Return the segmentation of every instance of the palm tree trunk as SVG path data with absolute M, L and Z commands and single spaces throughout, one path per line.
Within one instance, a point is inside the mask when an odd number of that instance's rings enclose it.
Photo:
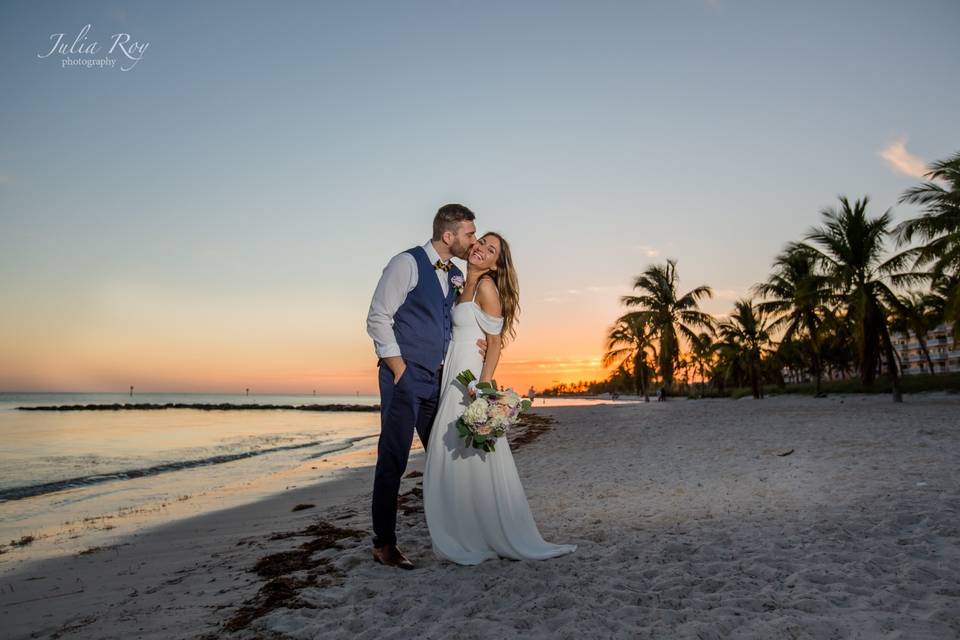
M 918 333 L 917 337 L 923 353 L 927 361 L 929 370 L 931 374 L 935 374 L 935 368 L 927 346 L 926 340 Z
M 887 369 L 891 381 L 893 401 L 896 403 L 902 403 L 903 401 L 899 378 L 897 368 L 897 362 L 889 333 L 885 324 L 881 326 L 880 331 L 887 362 Z
M 661 334 L 660 363 L 661 375 L 665 389 L 673 385 L 674 378 L 674 361 L 676 357 L 677 338 L 673 326 L 669 325 Z
M 813 372 L 815 380 L 815 397 L 819 397 L 821 393 L 822 362 L 820 356 L 819 339 L 818 341 L 814 333 L 811 334 L 811 343 L 813 368 Z M 815 332 L 815 327 L 811 330 Z
M 643 372 L 640 357 L 642 352 L 638 350 L 634 358 L 634 378 L 635 390 L 638 396 L 641 394 L 643 385 L 642 380 Z
M 650 401 L 647 389 L 647 369 L 644 362 L 641 367 L 641 391 L 645 402 L 649 403 Z
M 886 319 L 880 310 L 876 308 L 873 299 L 861 289 L 858 293 L 862 307 L 860 325 L 859 345 L 861 381 L 863 385 L 869 387 L 873 385 L 880 362 L 880 354 L 878 353 L 881 341 L 880 330 L 886 328 Z

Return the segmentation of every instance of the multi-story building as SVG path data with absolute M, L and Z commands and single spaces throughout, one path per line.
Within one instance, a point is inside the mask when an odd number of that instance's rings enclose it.
M 953 348 L 953 333 L 951 327 L 946 324 L 940 324 L 926 335 L 926 347 L 933 365 L 933 373 L 960 372 L 960 348 Z M 930 373 L 929 363 L 916 337 L 912 333 L 908 336 L 901 333 L 892 333 L 891 338 L 899 356 L 904 374 L 925 374 Z

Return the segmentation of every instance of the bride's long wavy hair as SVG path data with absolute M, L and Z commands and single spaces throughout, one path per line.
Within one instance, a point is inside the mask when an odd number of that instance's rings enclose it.
M 519 298 L 519 287 L 517 273 L 513 262 L 509 244 L 501 234 L 494 232 L 486 232 L 483 237 L 492 236 L 497 238 L 500 243 L 500 251 L 496 264 L 496 269 L 486 274 L 493 278 L 498 290 L 504 322 L 501 336 L 503 345 L 515 338 L 516 332 L 517 317 L 520 311 Z

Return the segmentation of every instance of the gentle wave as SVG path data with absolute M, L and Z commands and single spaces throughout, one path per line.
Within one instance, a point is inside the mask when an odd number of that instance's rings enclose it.
M 105 474 L 90 475 L 52 482 L 16 487 L 0 490 L 0 502 L 22 499 L 78 487 L 88 486 L 110 481 L 131 479 L 179 470 L 225 463 L 275 452 L 311 447 L 325 444 L 325 440 L 281 446 L 232 454 L 224 454 L 205 458 L 168 463 L 142 468 L 121 471 Z M 307 460 L 352 448 L 356 442 L 375 437 L 376 434 L 362 436 L 354 437 L 334 443 L 330 443 L 331 447 L 320 452 L 310 455 Z

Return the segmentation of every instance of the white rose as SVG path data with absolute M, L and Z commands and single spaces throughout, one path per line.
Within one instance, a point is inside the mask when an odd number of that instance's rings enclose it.
M 464 414 L 464 420 L 467 424 L 475 426 L 482 424 L 487 420 L 489 404 L 484 398 L 480 397 L 475 400 L 468 406 Z

